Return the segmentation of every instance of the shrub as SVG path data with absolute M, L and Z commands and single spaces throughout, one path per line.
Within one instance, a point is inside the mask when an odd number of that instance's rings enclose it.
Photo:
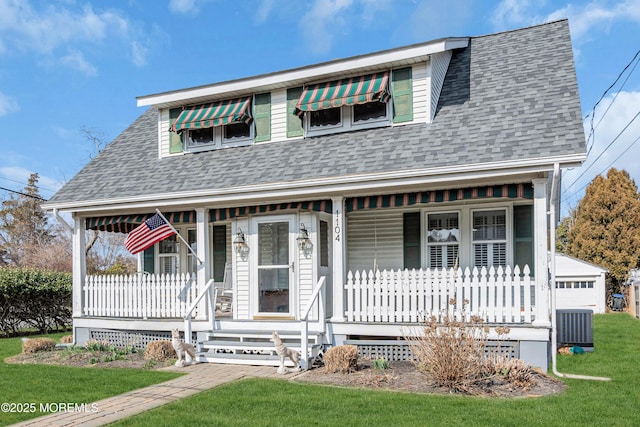
M 23 353 L 27 354 L 30 353 L 34 353 L 46 351 L 51 351 L 55 349 L 56 343 L 53 339 L 47 338 L 37 338 L 33 339 L 27 339 L 23 341 L 22 348 Z
M 347 373 L 357 371 L 358 353 L 358 348 L 354 345 L 343 345 L 330 348 L 325 354 L 323 359 L 326 371 L 329 373 L 336 373 L 334 372 Z
M 60 329 L 66 329 L 71 323 L 72 277 L 70 273 L 50 272 L 27 268 L 0 268 L 0 331 L 7 335 L 14 335 L 26 325 L 36 328 L 39 332 L 46 333 Z
M 62 336 L 60 340 L 61 343 L 66 343 L 68 344 L 73 343 L 73 335 L 64 335 L 66 336 Z
M 440 324 L 433 315 L 426 323 L 421 332 L 415 335 L 405 337 L 412 351 L 416 368 L 421 372 L 432 375 L 437 384 L 458 392 L 472 392 L 482 378 L 485 371 L 484 360 L 485 347 L 489 328 L 483 325 L 483 319 L 473 315 L 469 323 L 456 320 L 454 315 L 449 314 L 442 317 Z
M 167 340 L 160 340 L 156 341 L 153 341 L 148 344 L 145 349 L 144 358 L 145 360 L 157 362 L 170 360 L 176 356 L 176 354 L 171 342 Z
M 389 361 L 384 358 L 385 357 L 381 357 L 373 360 L 373 363 L 374 369 L 379 370 L 385 370 L 389 368 Z

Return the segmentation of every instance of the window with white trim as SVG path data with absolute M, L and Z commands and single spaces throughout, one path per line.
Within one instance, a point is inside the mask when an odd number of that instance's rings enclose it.
M 484 211 L 477 211 L 473 212 L 472 227 L 472 244 L 473 264 L 478 267 L 501 266 L 506 267 L 507 263 L 507 217 L 505 208 L 496 210 Z
M 363 104 L 330 108 L 305 113 L 304 120 L 305 129 L 308 136 L 313 136 L 338 132 L 367 128 L 387 126 L 391 124 L 391 119 L 392 103 L 390 99 L 388 102 L 383 102 L 375 101 Z
M 253 140 L 253 126 L 245 123 L 234 123 L 228 125 L 199 129 L 191 129 L 183 131 L 183 137 L 186 142 L 186 150 L 192 152 L 244 145 L 251 144 Z
M 159 242 L 158 247 L 159 274 L 174 274 L 179 273 L 179 246 L 176 235 L 173 235 Z
M 459 247 L 460 239 L 459 216 L 458 212 L 448 212 L 446 213 L 433 213 L 427 214 L 427 267 L 432 268 L 451 268 L 459 265 Z

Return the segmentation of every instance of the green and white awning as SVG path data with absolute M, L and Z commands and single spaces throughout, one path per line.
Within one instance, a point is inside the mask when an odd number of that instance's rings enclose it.
M 170 131 L 177 132 L 187 129 L 200 129 L 221 126 L 236 123 L 248 123 L 252 120 L 251 107 L 251 97 L 245 97 L 234 99 L 214 102 L 185 108 L 170 127 Z
M 300 116 L 306 111 L 316 111 L 336 107 L 368 103 L 374 101 L 386 102 L 390 96 L 388 86 L 389 72 L 382 72 L 356 77 L 332 81 L 330 82 L 312 85 L 305 87 L 296 105 L 295 113 Z
M 154 215 L 153 212 L 148 214 L 126 215 L 121 215 L 97 217 L 86 218 L 86 229 L 112 232 L 129 233 L 140 224 Z M 184 211 L 182 212 L 171 212 L 163 214 L 171 224 L 190 223 L 195 223 L 195 211 Z
M 531 183 L 521 183 L 519 184 L 509 184 L 490 186 L 418 192 L 373 196 L 352 197 L 345 200 L 345 211 L 350 212 L 365 209 L 370 209 L 394 207 L 404 207 L 422 204 L 495 198 L 522 199 L 533 199 L 533 188 Z

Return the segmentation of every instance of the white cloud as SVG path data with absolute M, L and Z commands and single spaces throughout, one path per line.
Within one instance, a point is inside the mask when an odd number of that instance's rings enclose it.
M 258 23 L 264 23 L 268 19 L 270 15 L 274 5 L 274 0 L 262 0 L 257 10 L 256 16 L 255 18 Z
M 75 70 L 79 71 L 88 77 L 92 77 L 97 75 L 97 69 L 91 64 L 87 61 L 82 53 L 78 52 L 72 52 L 60 58 L 59 62 L 63 65 Z
M 148 48 L 139 42 L 134 40 L 131 44 L 131 49 L 133 62 L 136 66 L 140 67 L 145 66 L 147 62 Z
M 50 57 L 57 58 L 59 50 L 83 52 L 86 57 L 85 45 L 100 45 L 118 40 L 124 43 L 141 43 L 138 36 L 143 30 L 134 30 L 127 17 L 118 11 L 110 10 L 99 11 L 88 5 L 77 7 L 75 3 L 63 4 L 54 3 L 44 7 L 34 8 L 28 0 L 0 0 L 0 53 L 35 53 L 47 57 L 42 63 L 57 64 Z M 59 64 L 65 66 L 76 61 L 76 69 L 84 70 L 89 75 L 95 75 L 96 70 L 85 57 L 65 54 Z M 134 60 L 139 61 L 138 57 L 134 54 Z
M 594 116 L 594 133 L 590 150 L 587 160 L 581 167 L 566 172 L 563 178 L 563 196 L 572 206 L 577 205 L 577 201 L 584 193 L 584 188 L 599 174 L 606 174 L 607 170 L 612 167 L 626 170 L 636 182 L 640 184 L 640 164 L 637 160 L 640 156 L 640 116 L 634 118 L 640 111 L 640 91 L 633 92 L 622 92 L 608 96 L 599 104 Z M 585 135 L 590 135 L 590 120 L 586 120 L 585 125 Z M 608 108 L 606 115 L 602 116 Z
M 0 92 L 0 117 L 4 116 L 20 110 L 18 103 L 15 99 Z
M 353 0 L 316 0 L 310 9 L 300 20 L 300 26 L 304 29 L 305 33 L 311 34 L 309 48 L 312 53 L 322 54 L 330 51 L 334 42 L 335 35 L 345 27 L 348 19 L 343 14 L 353 5 Z
M 619 20 L 628 20 L 640 22 L 640 2 L 633 0 L 618 1 L 613 3 L 600 0 L 595 0 L 588 3 L 577 5 L 569 3 L 564 7 L 554 10 L 549 13 L 543 11 L 546 2 L 534 2 L 527 0 L 502 0 L 494 10 L 491 20 L 496 30 L 503 30 L 518 27 L 533 25 L 565 18 L 569 19 L 571 33 L 573 42 L 580 43 L 595 30 L 607 32 L 612 25 Z
M 30 175 L 35 172 L 19 166 L 5 166 L 0 168 L 0 178 L 4 178 L 14 184 L 9 187 L 15 189 L 17 184 L 21 190 L 27 185 Z M 61 188 L 64 183 L 61 181 L 45 176 L 40 175 L 37 186 L 39 187 L 41 195 L 46 198 L 48 197 Z
M 170 0 L 168 7 L 170 11 L 174 13 L 196 15 L 199 11 L 199 10 L 196 4 L 195 0 Z

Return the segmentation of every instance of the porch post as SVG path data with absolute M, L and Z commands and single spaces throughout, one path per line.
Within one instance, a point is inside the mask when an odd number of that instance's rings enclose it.
M 84 302 L 83 287 L 86 275 L 86 252 L 85 229 L 85 218 L 74 215 L 74 227 L 72 239 L 72 316 L 74 318 L 83 316 L 83 303 Z
M 333 249 L 332 277 L 333 289 L 333 315 L 331 320 L 334 322 L 344 322 L 344 290 L 346 243 L 346 224 L 344 212 L 344 197 L 332 197 L 333 219 L 333 229 L 332 233 Z
M 534 247 L 535 283 L 536 313 L 533 325 L 540 327 L 550 327 L 549 287 L 548 232 L 548 208 L 547 204 L 548 196 L 548 179 L 532 179 L 534 190 Z
M 202 292 L 211 277 L 211 266 L 209 262 L 209 255 L 208 251 L 210 247 L 210 243 L 208 221 L 208 209 L 204 208 L 198 208 L 196 211 L 196 248 L 197 256 L 203 261 L 197 264 L 196 276 L 198 291 Z M 203 304 L 199 308 L 197 318 L 202 319 L 206 318 L 204 301 L 210 300 L 207 298 L 203 298 Z M 207 308 L 211 312 L 215 309 L 212 307 Z

